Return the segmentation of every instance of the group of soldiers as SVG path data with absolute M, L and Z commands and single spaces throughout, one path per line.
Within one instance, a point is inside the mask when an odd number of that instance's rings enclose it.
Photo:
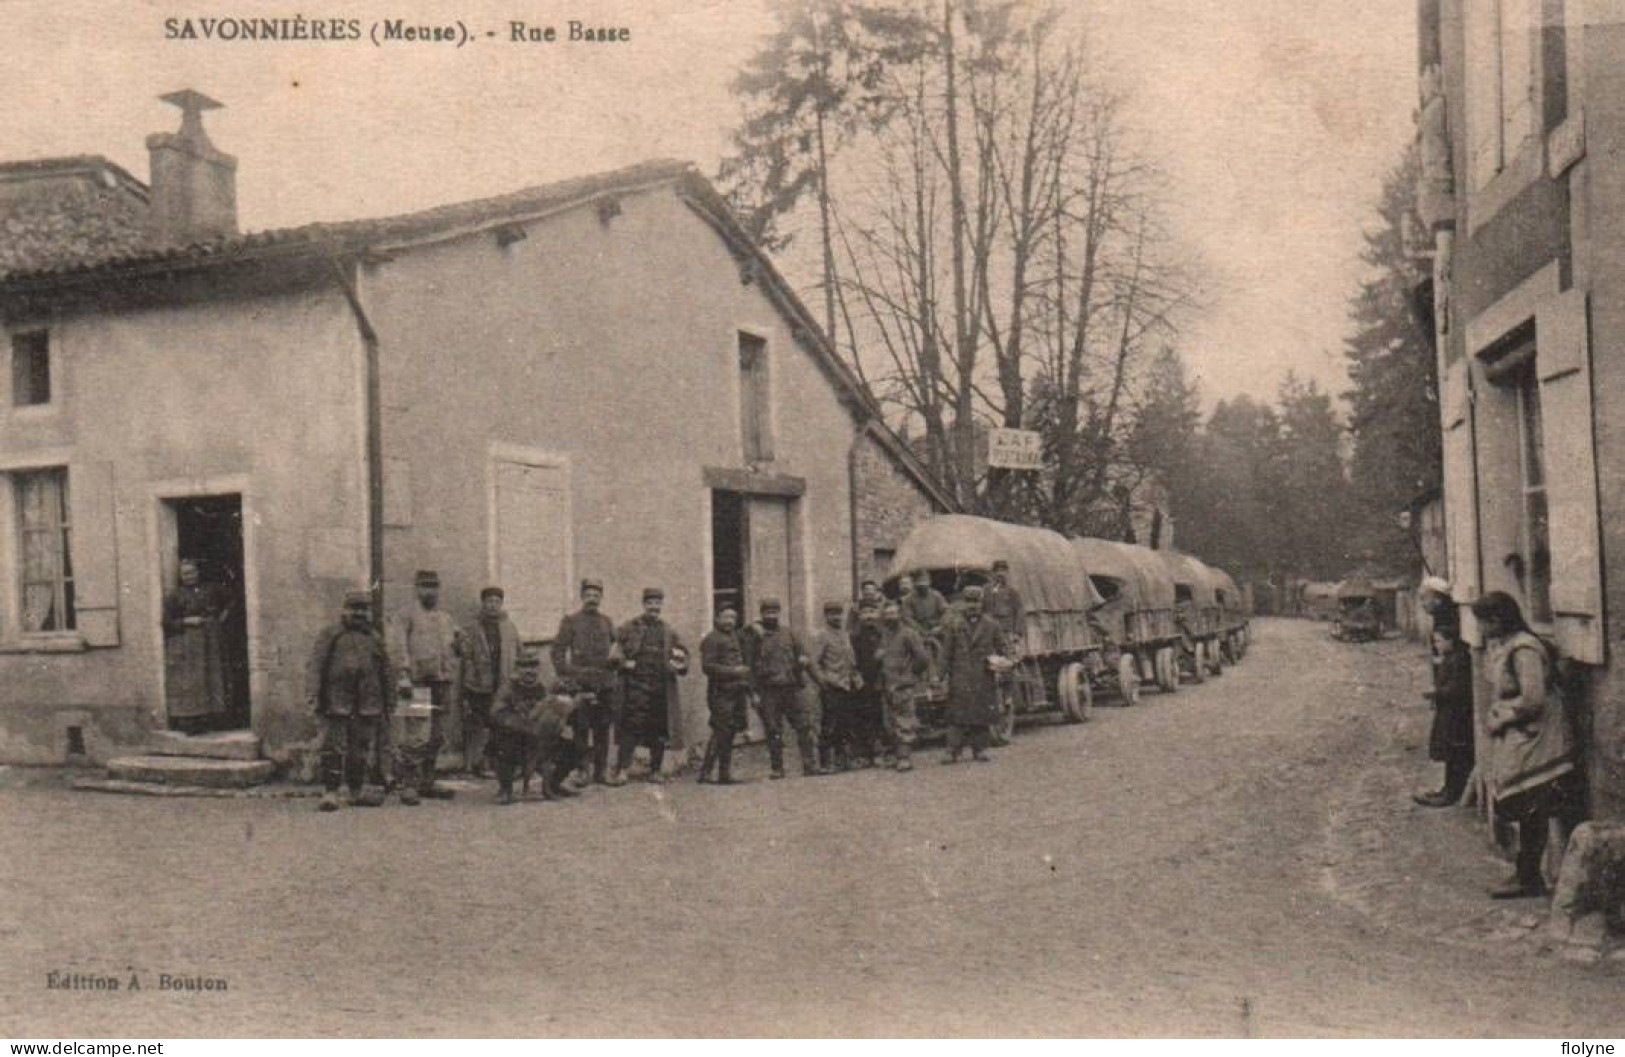
M 498 803 L 513 803 L 515 780 L 538 777 L 544 798 L 569 796 L 586 784 L 625 785 L 640 746 L 648 750 L 647 782 L 662 782 L 664 757 L 677 709 L 677 681 L 689 669 L 690 655 L 679 634 L 662 618 L 663 590 L 644 589 L 641 615 L 617 627 L 602 611 L 603 582 L 582 579 L 579 609 L 563 618 L 549 648 L 555 683 L 542 679 L 540 653 L 522 644 L 499 586 L 482 589 L 478 618 L 465 630 L 439 607 L 439 575 L 423 570 L 415 576 L 416 604 L 390 635 L 375 624 L 368 591 L 346 593 L 341 620 L 319 633 L 307 669 L 307 703 L 320 719 L 321 811 L 338 810 L 343 786 L 353 806 L 379 806 L 392 785 L 406 806 L 452 794 L 435 780 L 449 712 L 460 707 L 463 761 L 476 778 L 495 770 Z M 823 626 L 805 637 L 783 622 L 779 599 L 761 598 L 757 620 L 745 625 L 737 608 L 724 605 L 699 646 L 711 731 L 698 781 L 733 785 L 733 745 L 755 710 L 764 731 L 773 780 L 785 778 L 785 728 L 794 735 L 804 777 L 881 764 L 909 772 L 919 729 L 917 703 L 924 688 L 946 682 L 947 763 L 958 762 L 968 743 L 974 760 L 986 761 L 989 725 L 997 719 L 996 679 L 1009 668 L 1023 618 L 1022 601 L 1000 560 L 989 584 L 965 586 L 952 606 L 921 572 L 900 599 L 888 599 L 875 581 L 864 581 L 857 602 L 827 601 Z M 395 744 L 390 717 L 407 698 L 426 719 Z M 816 689 L 816 712 L 807 696 Z

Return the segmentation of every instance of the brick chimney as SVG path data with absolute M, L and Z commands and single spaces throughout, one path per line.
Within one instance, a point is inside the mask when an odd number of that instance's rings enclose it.
M 146 141 L 150 156 L 149 230 L 155 245 L 185 244 L 237 233 L 235 174 L 238 160 L 214 147 L 204 130 L 201 116 L 203 111 L 221 108 L 221 104 L 193 90 L 185 89 L 158 97 L 183 111 L 179 132 L 150 134 Z

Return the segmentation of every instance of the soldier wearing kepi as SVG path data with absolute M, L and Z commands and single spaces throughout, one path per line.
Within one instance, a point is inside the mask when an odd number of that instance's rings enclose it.
M 350 805 L 376 807 L 383 803 L 382 795 L 365 790 L 368 762 L 377 747 L 381 725 L 389 721 L 395 675 L 381 636 L 373 629 L 371 595 L 363 589 L 346 592 L 341 621 L 320 631 L 306 669 L 306 701 L 322 721 L 320 764 L 324 793 L 319 805 L 321 811 L 337 811 L 340 782 L 348 786 Z
M 997 622 L 1011 642 L 1019 641 L 1024 632 L 1024 602 L 1017 588 L 1009 583 L 1010 568 L 1007 560 L 1001 558 L 994 561 L 991 567 L 993 581 L 984 587 L 983 610 L 985 616 Z
M 735 736 L 746 728 L 751 669 L 746 661 L 743 642 L 737 629 L 737 612 L 726 606 L 717 615 L 714 629 L 705 636 L 700 647 L 702 669 L 708 680 L 707 695 L 711 734 L 698 779 L 702 783 L 711 782 L 713 764 L 716 769 L 715 784 L 732 784 L 731 759 Z
M 895 746 L 897 771 L 912 771 L 911 753 L 917 737 L 918 725 L 915 695 L 920 684 L 933 677 L 932 655 L 917 631 L 903 622 L 899 603 L 887 600 L 882 609 L 882 638 L 880 648 L 885 719 L 888 732 Z
M 676 632 L 660 618 L 665 594 L 658 588 L 646 588 L 643 593 L 644 614 L 621 626 L 615 636 L 622 660 L 622 713 L 618 737 L 616 770 L 607 781 L 612 785 L 624 785 L 637 747 L 642 744 L 650 750 L 649 782 L 664 782 L 662 768 L 670 727 L 669 718 L 677 703 L 677 677 L 687 671 L 687 652 Z
M 880 602 L 863 599 L 859 604 L 857 621 L 848 630 L 861 684 L 856 696 L 854 730 L 856 751 L 864 763 L 873 763 L 877 754 L 884 748 L 888 756 L 895 756 L 895 746 L 886 729 L 884 717 L 882 644 L 885 636 L 880 621 Z
M 505 595 L 501 587 L 489 586 L 480 591 L 480 615 L 466 636 L 463 658 L 463 731 L 465 767 L 477 777 L 484 777 L 491 705 L 496 693 L 512 679 L 520 646 L 517 628 L 503 610 Z
M 760 618 L 746 636 L 746 650 L 758 699 L 758 713 L 765 729 L 771 764 L 771 779 L 785 778 L 782 738 L 783 724 L 788 721 L 796 733 L 804 776 L 815 774 L 817 770 L 811 721 L 803 696 L 804 674 L 811 661 L 794 632 L 780 623 L 781 605 L 777 598 L 762 598 L 759 606 Z
M 828 774 L 837 769 L 844 771 L 849 768 L 857 718 L 856 694 L 862 684 L 850 638 L 842 625 L 843 602 L 831 601 L 824 605 L 825 626 L 813 636 L 811 671 L 820 691 L 821 717 L 818 750 L 820 774 Z
M 903 620 L 928 640 L 937 637 L 943 621 L 949 613 L 949 606 L 942 594 L 932 587 L 929 573 L 923 570 L 914 574 L 912 591 L 905 594 L 901 601 L 901 615 Z
M 576 706 L 570 698 L 550 693 L 540 677 L 540 655 L 526 648 L 516 658 L 514 679 L 504 684 L 493 700 L 491 715 L 491 734 L 498 784 L 498 804 L 512 804 L 515 772 L 527 772 L 527 759 L 537 762 L 544 799 L 576 795 L 561 784 L 574 764 L 567 745 L 571 715 Z
M 423 570 L 415 574 L 416 601 L 404 623 L 404 644 L 403 673 L 414 688 L 427 688 L 432 709 L 426 741 L 402 746 L 401 754 L 404 764 L 400 793 L 403 804 L 416 804 L 419 797 L 450 798 L 451 791 L 435 785 L 438 754 L 444 744 L 444 715 L 452 705 L 453 686 L 459 672 L 462 649 L 462 633 L 450 616 L 437 606 L 441 584 L 437 571 Z
M 609 744 L 616 706 L 615 629 L 609 617 L 600 611 L 604 588 L 601 580 L 585 577 L 580 585 L 581 609 L 563 617 L 550 651 L 551 662 L 565 692 L 577 695 L 576 746 L 580 767 L 579 778 L 584 783 L 589 758 L 591 762 L 591 782 L 606 785 Z
M 1007 639 L 1001 627 L 982 613 L 983 591 L 979 585 L 966 587 L 961 597 L 962 611 L 944 624 L 942 632 L 941 665 L 949 684 L 946 710 L 948 755 L 942 759 L 945 764 L 958 763 L 964 743 L 968 738 L 975 761 L 987 762 L 986 748 L 989 740 L 989 726 L 998 720 L 997 671 L 1009 665 Z

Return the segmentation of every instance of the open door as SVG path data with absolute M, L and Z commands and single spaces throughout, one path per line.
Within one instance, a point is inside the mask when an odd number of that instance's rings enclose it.
M 165 584 L 163 612 L 164 628 L 165 702 L 169 728 L 188 733 L 249 729 L 251 716 L 242 511 L 241 495 L 183 497 L 165 501 L 160 522 L 161 563 Z

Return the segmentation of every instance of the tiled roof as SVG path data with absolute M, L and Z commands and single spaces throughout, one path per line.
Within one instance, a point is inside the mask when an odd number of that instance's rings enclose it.
M 135 239 L 121 245 L 111 240 L 102 252 L 83 255 L 64 254 L 60 260 L 46 263 L 12 262 L 0 255 L 0 282 L 74 276 L 91 277 L 146 265 L 204 266 L 243 259 L 265 252 L 313 250 L 351 250 L 534 213 L 599 195 L 678 178 L 693 171 L 688 163 L 671 160 L 655 160 L 612 171 L 536 186 L 512 193 L 381 218 L 307 225 L 232 236 L 187 245 L 155 247 Z
M 146 245 L 145 225 L 146 211 L 145 188 L 125 171 L 98 155 L 0 163 L 0 275 L 10 272 L 48 270 L 80 266 L 109 257 L 137 252 Z

